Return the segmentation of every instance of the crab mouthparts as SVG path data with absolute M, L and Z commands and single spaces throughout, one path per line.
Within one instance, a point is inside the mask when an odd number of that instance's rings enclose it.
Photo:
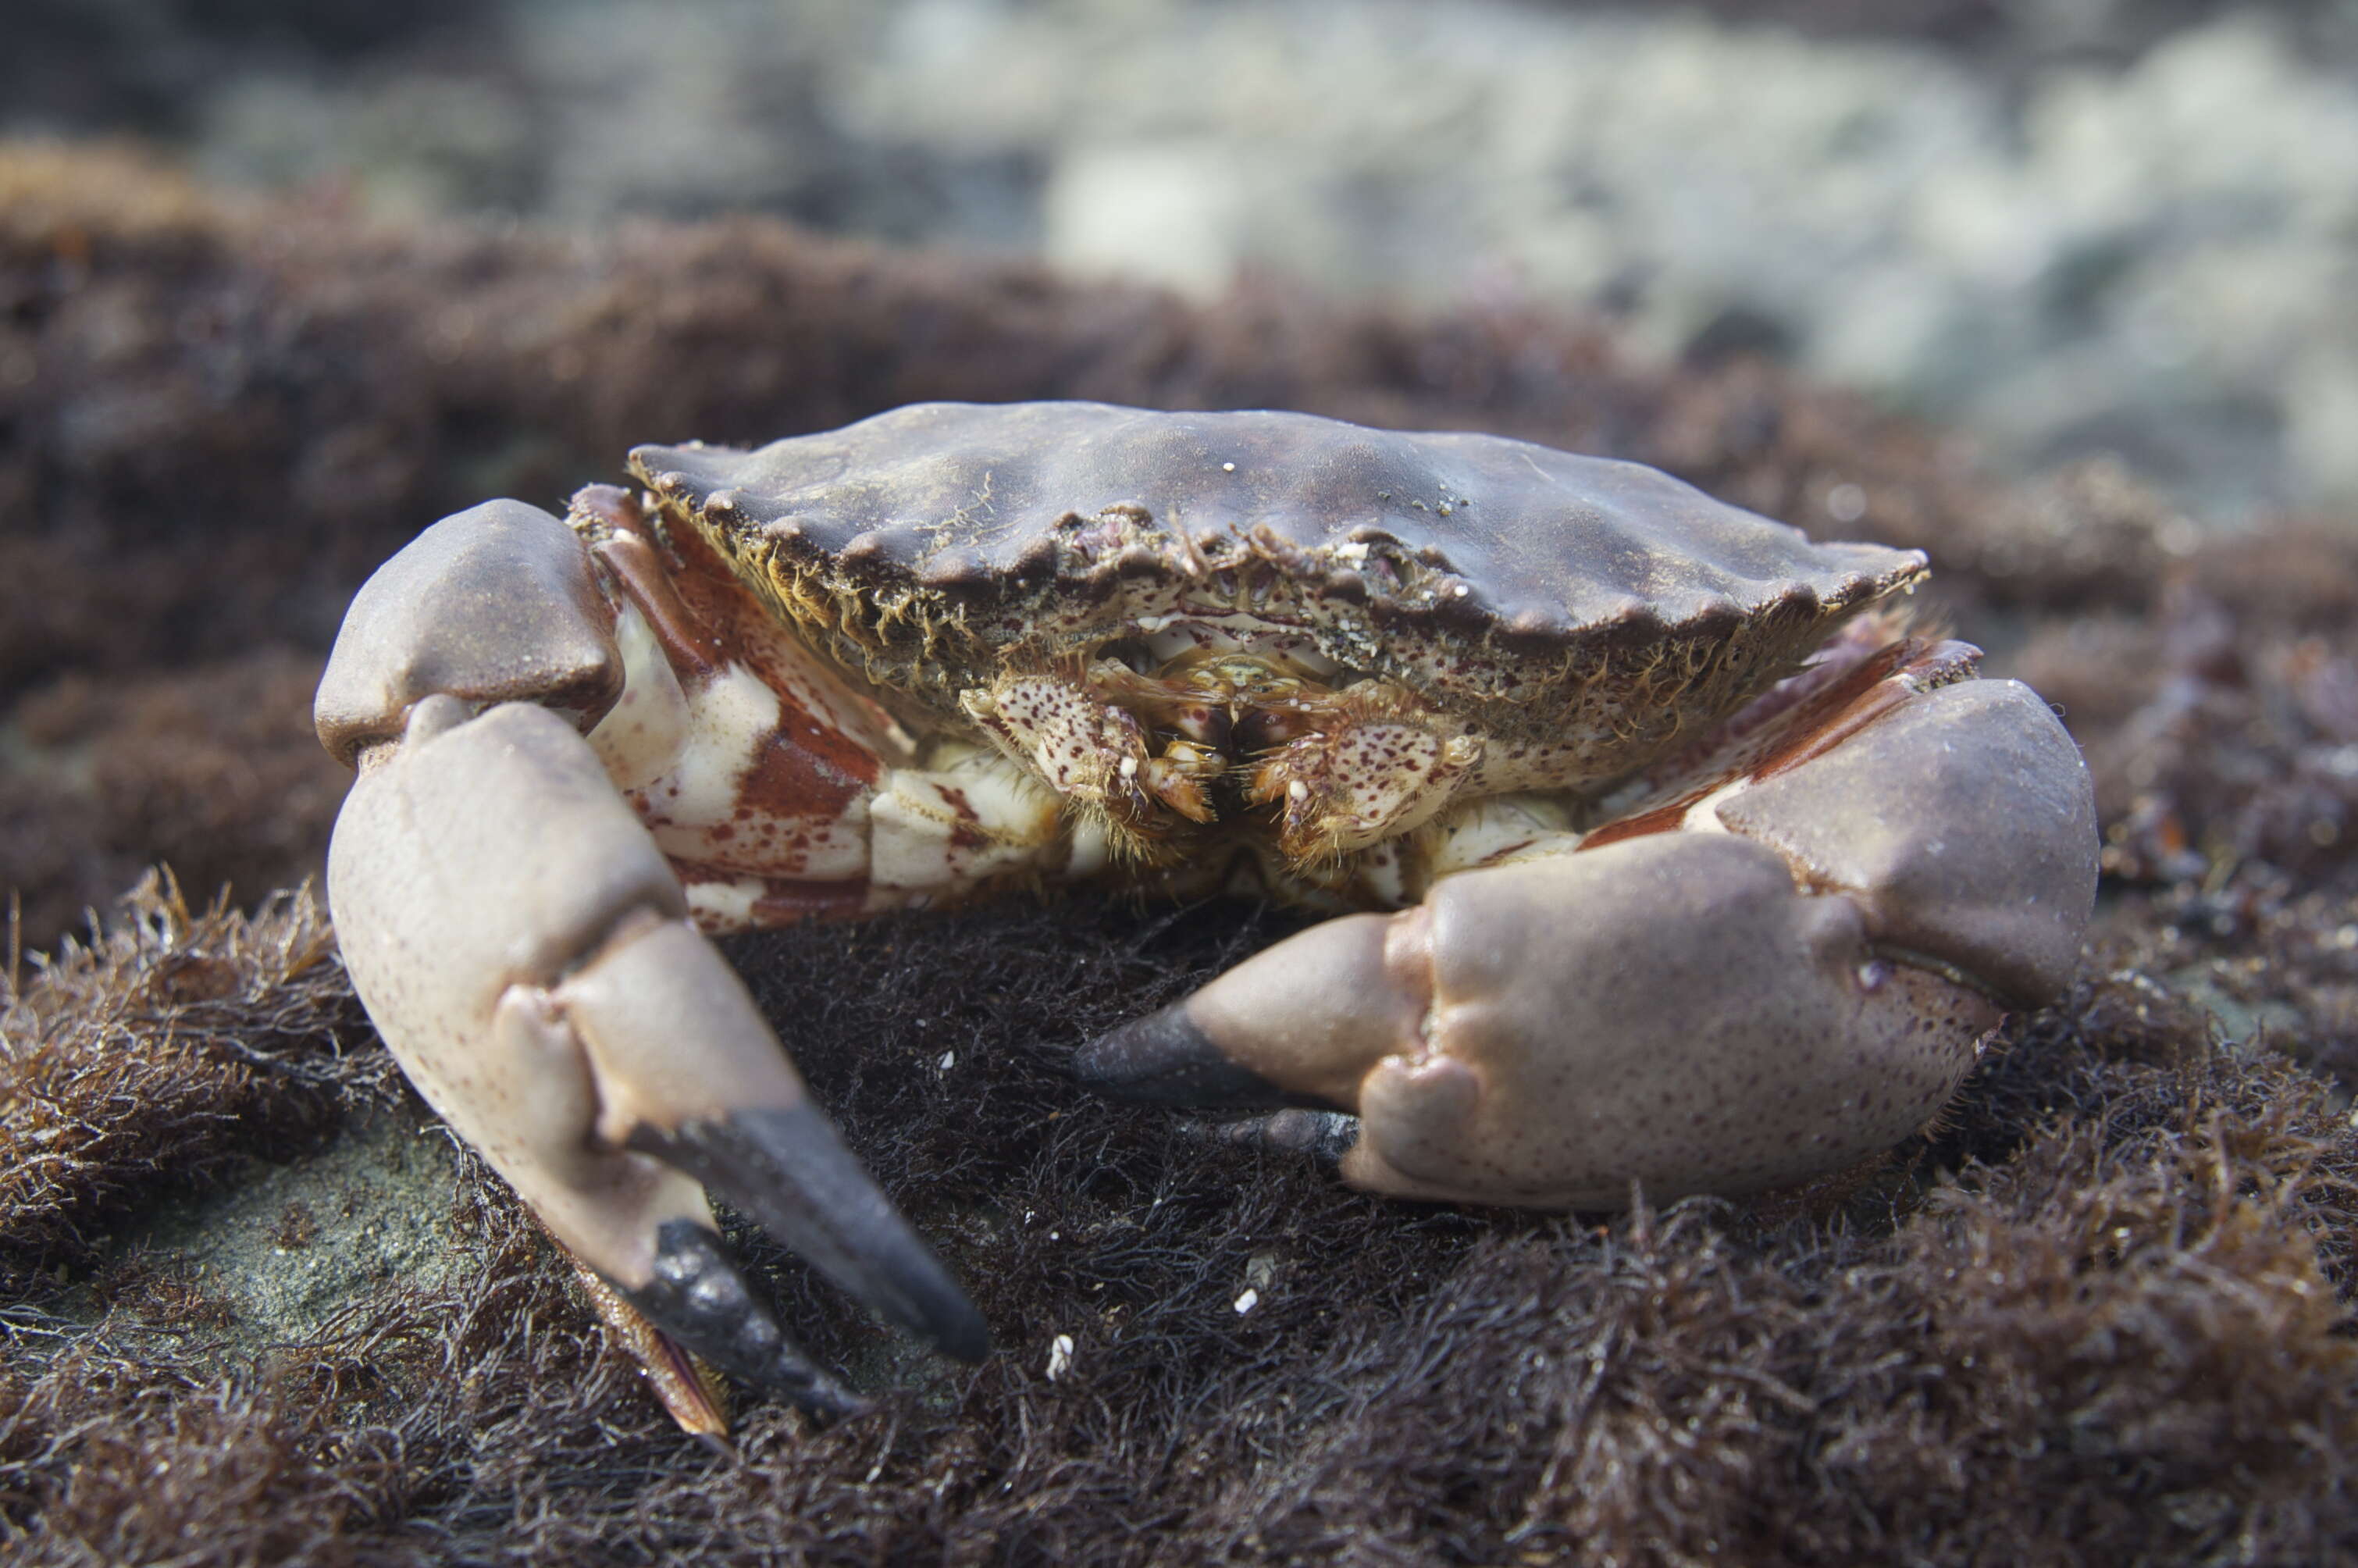
M 1274 834 L 1279 853 L 1298 867 L 1320 866 L 1418 826 L 1439 810 L 1481 755 L 1481 743 L 1398 683 L 1357 676 L 1320 656 L 1295 634 L 1249 639 L 1184 625 L 1107 648 L 1077 667 L 1055 675 L 1012 676 L 967 700 L 967 710 L 1012 754 L 1081 807 L 1102 815 L 1112 839 L 1144 862 L 1164 864 L 1200 849 L 1208 828 L 1263 840 Z
M 1340 695 L 1298 661 L 1282 654 L 1201 649 L 1141 669 L 1127 661 L 1101 661 L 1089 680 L 1103 700 L 1136 719 L 1151 754 L 1141 767 L 1140 784 L 1168 809 L 1195 823 L 1207 824 L 1279 804 L 1288 785 L 1272 764 L 1287 748 L 1334 733 L 1349 720 Z

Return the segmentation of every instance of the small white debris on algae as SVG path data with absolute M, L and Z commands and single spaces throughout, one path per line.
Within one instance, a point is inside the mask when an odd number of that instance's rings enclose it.
M 937 1070 L 946 1073 L 954 1067 L 956 1061 L 956 1054 L 954 1050 L 945 1052 L 937 1061 Z
M 1239 1316 L 1250 1313 L 1258 1303 L 1260 1298 L 1258 1290 L 1248 1288 L 1234 1302 L 1234 1310 Z
M 1059 1334 L 1052 1340 L 1049 1357 L 1044 1374 L 1050 1381 L 1058 1380 L 1071 1367 L 1076 1343 L 1070 1335 Z

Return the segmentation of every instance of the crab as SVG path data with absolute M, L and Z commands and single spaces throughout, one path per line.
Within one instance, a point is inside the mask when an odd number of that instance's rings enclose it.
M 748 451 L 695 445 L 634 450 L 635 488 L 585 488 L 564 520 L 516 501 L 492 501 L 434 524 L 369 579 L 344 621 L 315 707 L 323 744 L 360 772 L 334 831 L 329 888 L 348 968 L 371 1016 L 426 1100 L 508 1181 L 563 1247 L 683 1426 L 720 1430 L 699 1359 L 822 1414 L 858 1411 L 862 1398 L 799 1348 L 731 1261 L 707 1196 L 721 1196 L 882 1315 L 956 1357 L 984 1356 L 988 1331 L 959 1287 L 846 1149 L 708 935 L 1108 877 L 1173 897 L 1251 891 L 1334 914 L 1076 1054 L 1075 1076 L 1103 1092 L 1232 1117 L 1282 1142 L 1329 1141 L 1348 1183 L 1406 1198 L 1567 1209 L 1793 1186 L 1875 1159 L 1939 1114 L 2007 1011 L 2041 1005 L 2068 983 L 2094 894 L 2097 837 L 2086 769 L 2049 705 L 2017 682 L 1974 678 L 1977 649 L 1916 631 L 1896 604 L 1927 575 L 1920 553 L 1811 540 L 1650 469 L 1478 434 L 1395 434 L 1288 412 L 1160 413 L 1085 404 L 918 406 Z

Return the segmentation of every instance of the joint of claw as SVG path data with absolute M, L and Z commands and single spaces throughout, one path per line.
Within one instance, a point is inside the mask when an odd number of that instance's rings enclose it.
M 678 916 L 643 903 L 622 909 L 595 939 L 583 945 L 546 982 L 521 982 L 511 989 L 512 997 L 519 992 L 545 1023 L 594 1056 L 595 1022 L 575 1017 L 577 1011 L 593 1011 L 601 990 L 600 979 L 626 967 L 622 954 L 666 927 L 679 925 Z M 629 1147 L 633 1132 L 646 1124 L 648 1108 L 624 1090 L 610 1073 L 593 1073 L 590 1080 L 596 1108 L 590 1126 L 590 1145 L 611 1153 Z
M 609 1151 L 632 1148 L 635 1136 L 649 1130 L 669 1131 L 719 1106 L 737 1110 L 799 1107 L 807 1099 L 804 1087 L 732 971 L 680 913 L 641 903 L 626 910 L 610 925 L 602 940 L 543 994 L 591 1065 L 596 1105 L 590 1137 L 594 1145 Z
M 1401 1039 L 1395 1054 L 1418 1058 L 1429 1057 L 1437 1049 L 1433 1042 L 1437 1006 L 1432 915 L 1429 907 L 1420 904 L 1385 920 L 1380 966 L 1387 983 L 1409 1004 L 1402 1011 L 1412 1012 L 1412 1022 Z
M 2017 1004 L 2011 1001 L 1992 982 L 1952 962 L 1922 951 L 1886 943 L 1874 943 L 1869 946 L 1870 962 L 1888 969 L 1895 968 L 1914 970 L 1931 975 L 1981 1000 L 2002 1011 L 2011 1011 Z M 1876 987 L 1866 983 L 1866 978 L 1862 974 L 1862 989 L 1872 989 Z
M 582 729 L 614 704 L 623 675 L 612 637 L 615 612 L 600 592 L 585 550 L 562 522 L 519 502 L 490 502 L 437 524 L 365 583 L 346 615 L 314 704 L 314 724 L 330 752 L 350 763 L 360 751 L 417 730 L 419 712 L 438 697 L 486 708 L 517 700 L 546 706 Z M 452 600 L 499 604 L 497 618 L 450 616 L 442 608 Z

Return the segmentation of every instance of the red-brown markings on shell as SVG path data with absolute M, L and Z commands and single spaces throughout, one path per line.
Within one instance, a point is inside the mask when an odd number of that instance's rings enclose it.
M 963 789 L 938 784 L 933 788 L 936 798 L 951 810 L 957 819 L 951 827 L 946 845 L 954 850 L 973 849 L 986 846 L 990 840 L 982 830 L 980 816 Z
M 866 913 L 871 883 L 864 878 L 828 881 L 802 881 L 782 877 L 750 878 L 741 870 L 675 861 L 683 886 L 692 890 L 701 884 L 733 889 L 751 880 L 763 889 L 752 901 L 748 920 L 730 923 L 729 929 L 786 925 L 807 919 L 845 919 Z
M 1765 696 L 1731 719 L 1723 731 L 1745 748 L 1733 760 L 1672 800 L 1598 827 L 1583 838 L 1578 849 L 1592 849 L 1630 838 L 1678 829 L 1693 806 L 1737 776 L 1757 782 L 1785 773 L 1833 748 L 1923 688 L 1970 674 L 1980 652 L 1970 644 L 1906 637 L 1878 649 L 1816 681 L 1808 671 Z
M 1785 740 L 1750 767 L 1750 776 L 1758 781 L 1788 772 L 1831 750 L 1917 693 L 1971 675 L 1981 655 L 1979 648 L 1961 642 L 1906 638 L 1881 651 L 1840 682 L 1808 698 L 1783 730 Z
M 714 676 L 725 665 L 738 665 L 752 672 L 778 697 L 780 712 L 776 726 L 758 741 L 738 785 L 740 819 L 835 817 L 872 785 L 881 770 L 872 748 L 842 729 L 841 710 L 860 701 L 846 692 L 822 708 L 808 667 L 789 667 L 774 644 L 775 624 L 727 566 L 692 529 L 659 542 L 629 495 L 611 486 L 595 486 L 576 496 L 575 509 L 591 512 L 615 531 L 596 548 L 642 610 L 683 683 Z
M 847 918 L 865 913 L 870 884 L 863 879 L 837 882 L 792 882 L 772 879 L 752 905 L 752 923 L 757 925 L 782 925 L 806 918 Z
M 628 493 L 611 485 L 592 485 L 576 493 L 570 504 L 574 516 L 593 518 L 600 527 L 590 552 L 613 576 L 624 595 L 640 609 L 675 673 L 684 681 L 716 671 L 725 655 L 719 634 L 682 602 L 663 549 Z

